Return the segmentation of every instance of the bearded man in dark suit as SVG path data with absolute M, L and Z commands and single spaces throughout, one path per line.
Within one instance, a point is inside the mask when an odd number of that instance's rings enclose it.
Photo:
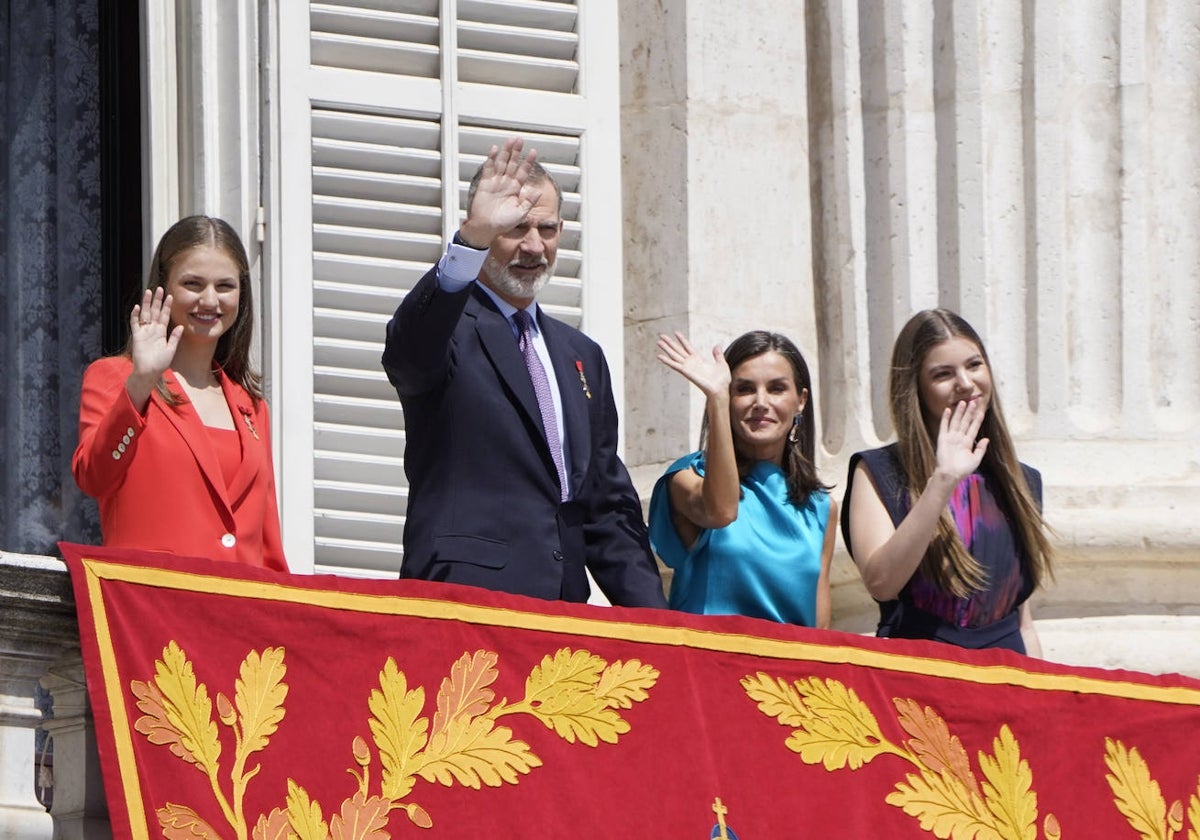
M 618 422 L 607 363 L 599 346 L 579 331 L 547 315 L 536 303 L 536 295 L 552 276 L 562 227 L 560 187 L 517 138 L 491 151 L 470 185 L 466 218 L 441 259 L 404 298 L 388 326 L 382 363 L 403 404 L 406 436 L 405 467 L 409 488 L 401 577 L 453 582 L 548 599 L 587 601 L 589 594 L 586 567 L 612 604 L 666 607 L 657 565 L 650 550 L 638 496 L 616 451 Z

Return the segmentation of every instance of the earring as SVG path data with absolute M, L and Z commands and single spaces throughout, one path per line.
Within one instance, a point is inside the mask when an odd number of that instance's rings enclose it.
M 803 410 L 794 415 L 792 426 L 788 435 L 788 441 L 793 444 L 796 443 L 800 435 L 800 425 L 803 414 Z

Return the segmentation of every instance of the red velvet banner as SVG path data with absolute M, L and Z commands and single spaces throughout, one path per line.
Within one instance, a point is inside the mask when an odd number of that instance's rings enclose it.
M 1031 838 L 1200 840 L 1200 681 L 1057 666 L 1001 651 L 967 652 L 931 643 L 879 640 L 737 618 L 705 618 L 666 612 L 549 603 L 451 585 L 284 575 L 212 562 L 63 544 L 77 599 L 81 637 L 114 835 L 135 838 L 477 838 L 481 837 L 660 838 Z

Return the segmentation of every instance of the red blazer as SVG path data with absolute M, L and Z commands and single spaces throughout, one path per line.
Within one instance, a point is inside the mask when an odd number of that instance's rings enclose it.
M 80 404 L 79 443 L 72 460 L 72 472 L 81 490 L 99 500 L 104 545 L 158 550 L 287 571 L 282 546 L 265 401 L 254 402 L 243 388 L 217 372 L 240 439 L 244 459 L 238 473 L 227 489 L 214 448 L 209 444 L 208 433 L 189 401 L 170 407 L 157 392 L 153 393 L 143 415 L 134 408 L 124 387 L 133 363 L 126 357 L 108 357 L 92 363 L 84 374 Z M 175 393 L 183 392 L 170 369 L 163 376 L 168 387 Z

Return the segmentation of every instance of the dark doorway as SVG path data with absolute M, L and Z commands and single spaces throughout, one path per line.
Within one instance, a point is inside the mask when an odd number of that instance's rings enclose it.
M 141 288 L 143 259 L 142 198 L 141 62 L 139 4 L 121 0 L 99 0 L 100 53 L 100 120 L 102 271 L 102 349 L 105 354 L 117 353 L 127 341 L 129 313 Z

